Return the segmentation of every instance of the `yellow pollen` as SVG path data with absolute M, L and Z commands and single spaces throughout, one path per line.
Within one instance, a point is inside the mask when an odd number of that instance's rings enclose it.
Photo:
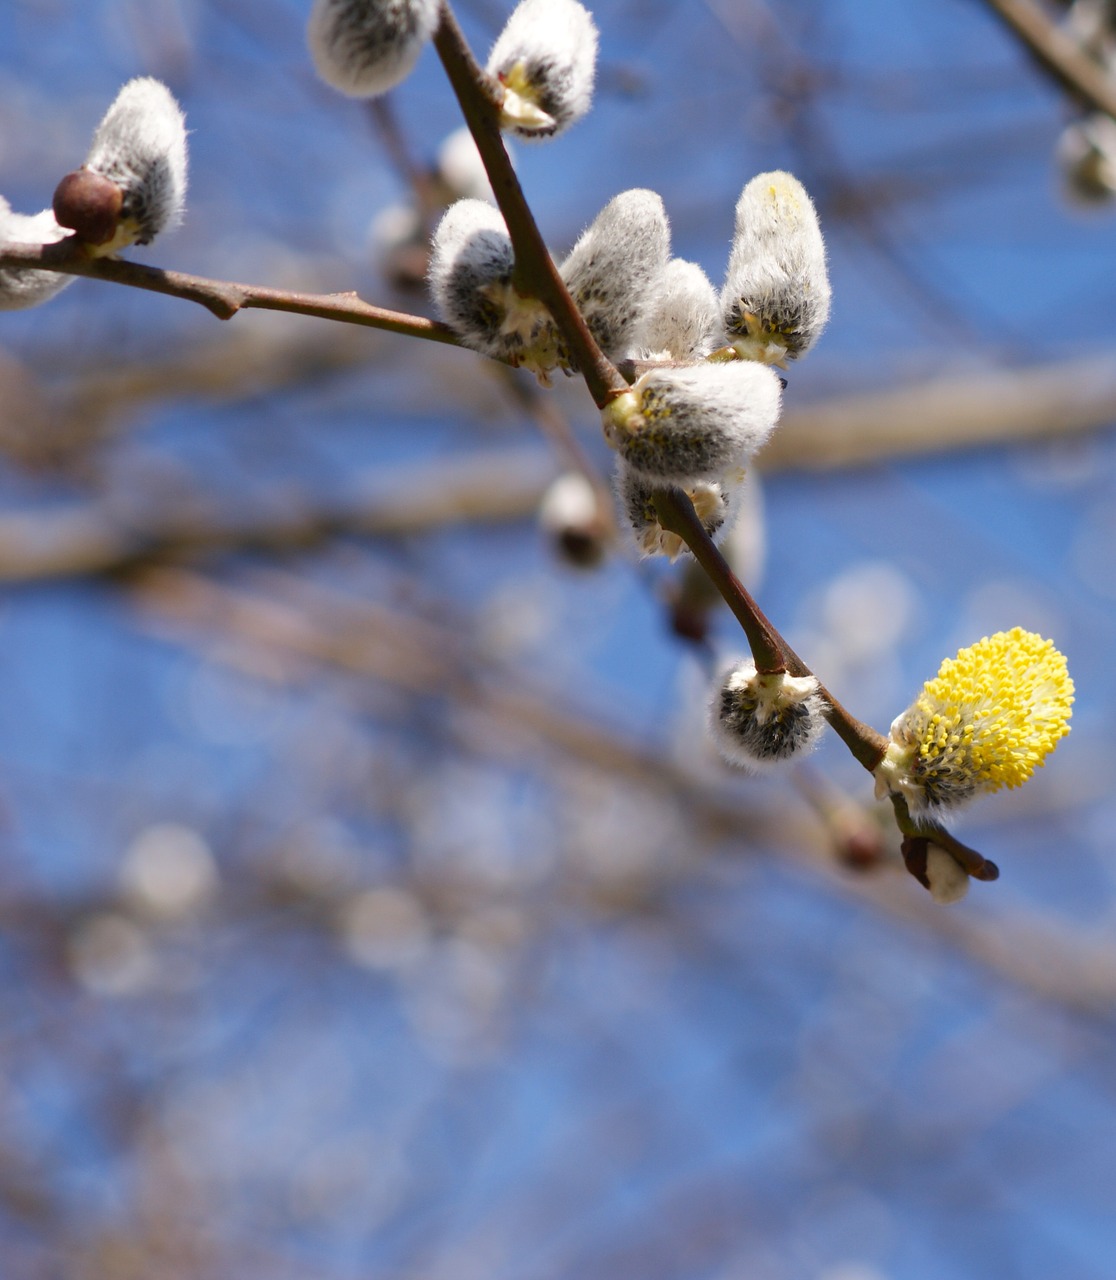
M 1018 628 L 986 637 L 942 663 L 936 678 L 928 681 L 908 714 L 909 722 L 924 721 L 917 747 L 920 771 L 931 774 L 944 769 L 978 789 L 990 792 L 1022 785 L 1068 732 L 1074 689 L 1064 656 L 1046 639 Z

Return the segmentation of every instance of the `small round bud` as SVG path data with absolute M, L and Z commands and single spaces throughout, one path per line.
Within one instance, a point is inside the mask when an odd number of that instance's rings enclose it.
M 0 267 L 0 310 L 26 309 L 48 301 L 73 281 L 75 277 L 58 272 L 14 267 Z M 58 223 L 51 210 L 44 210 L 35 215 L 14 214 L 5 198 L 0 197 L 0 247 L 7 245 L 40 245 L 56 243 L 66 237 L 66 232 Z
M 1116 195 L 1116 122 L 1105 113 L 1096 113 L 1066 126 L 1057 145 L 1056 156 L 1061 169 L 1067 196 L 1081 204 L 1094 205 L 1110 203 Z
M 561 265 L 561 274 L 592 335 L 606 356 L 618 361 L 643 344 L 646 321 L 657 305 L 670 252 L 669 224 L 661 198 L 653 190 L 635 189 L 620 193 L 609 202 L 577 242 Z M 570 364 L 566 355 L 562 363 Z
M 71 229 L 83 240 L 90 244 L 101 245 L 112 239 L 116 232 L 123 203 L 123 191 L 118 185 L 102 175 L 85 168 L 65 175 L 55 190 L 52 204 L 55 217 L 60 226 Z
M 803 757 L 814 749 L 825 728 L 825 705 L 814 677 L 792 677 L 784 673 L 759 674 L 751 659 L 744 659 L 725 671 L 716 685 L 710 707 L 710 727 L 718 749 L 729 763 L 756 770 Z
M 107 237 L 89 241 L 99 255 L 107 255 L 134 243 L 148 244 L 161 232 L 178 224 L 183 212 L 187 180 L 186 128 L 182 111 L 168 89 L 158 80 L 146 77 L 129 81 L 121 90 L 95 132 L 84 170 L 118 187 L 122 197 L 115 228 Z M 106 187 L 94 192 L 90 185 L 90 199 L 97 211 L 93 221 L 100 237 L 106 234 L 101 221 L 107 213 L 111 197 Z
M 501 127 L 529 140 L 546 138 L 557 134 L 582 117 L 589 109 L 594 84 L 598 37 L 591 15 L 577 0 L 522 0 L 509 18 L 488 59 L 487 70 L 501 82 L 505 91 L 501 112 Z
M 801 183 L 789 173 L 778 171 L 758 175 L 745 185 L 736 207 L 734 238 L 721 303 L 722 320 L 730 341 L 741 357 L 779 365 L 805 354 L 814 344 L 827 323 L 831 295 L 823 240 L 814 205 Z
M 435 163 L 435 172 L 448 193 L 447 205 L 452 200 L 467 198 L 481 199 L 495 204 L 493 194 L 486 170 L 472 134 L 467 127 L 463 126 L 447 135 L 439 146 Z
M 655 368 L 643 374 L 629 391 L 613 400 L 601 414 L 606 439 L 632 469 L 657 486 L 689 488 L 699 482 L 720 482 L 745 466 L 769 436 L 778 419 L 781 397 L 780 379 L 769 369 L 747 361 L 718 364 L 701 364 L 686 368 Z
M 622 457 L 617 460 L 615 487 L 620 506 L 634 535 L 639 552 L 645 556 L 662 555 L 673 561 L 689 549 L 679 535 L 662 528 L 653 500 L 656 486 L 630 467 Z M 714 538 L 727 532 L 736 514 L 738 506 L 736 499 L 742 488 L 743 472 L 738 471 L 718 482 L 699 482 L 685 490 L 707 534 Z
M 949 852 L 926 836 L 907 836 L 902 843 L 902 854 L 907 869 L 931 894 L 935 902 L 949 904 L 962 900 L 970 889 L 970 875 Z
M 643 340 L 643 358 L 682 361 L 702 359 L 712 351 L 720 331 L 718 298 L 714 288 L 700 265 L 675 257 L 666 266 L 662 280 L 662 290 L 655 305 L 648 314 Z
M 440 316 L 472 350 L 519 365 L 524 365 L 543 375 L 556 364 L 552 323 L 549 314 L 536 299 L 522 298 L 511 285 L 515 256 L 500 210 L 482 200 L 459 200 L 446 211 L 434 234 L 429 276 L 431 292 Z
M 329 85 L 350 97 L 365 98 L 381 95 L 400 83 L 412 70 L 422 50 L 438 25 L 439 0 L 315 0 L 307 26 L 308 45 L 317 74 Z
M 581 472 L 568 472 L 555 479 L 547 489 L 539 509 L 539 526 L 548 535 L 559 555 L 568 563 L 580 568 L 592 568 L 601 563 L 605 552 L 608 528 L 600 509 L 597 492 Z

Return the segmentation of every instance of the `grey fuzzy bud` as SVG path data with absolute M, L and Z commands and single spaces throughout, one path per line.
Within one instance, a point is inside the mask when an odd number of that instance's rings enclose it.
M 770 369 L 748 361 L 699 364 L 688 368 L 655 368 L 642 375 L 629 391 L 614 399 L 601 414 L 606 438 L 630 467 L 658 486 L 671 485 L 687 488 L 700 481 L 719 482 L 744 466 L 767 439 L 776 424 L 781 402 L 781 382 Z
M 0 267 L 0 310 L 13 310 L 33 307 L 50 299 L 73 281 L 74 277 L 61 273 L 41 270 L 10 267 Z M 23 215 L 12 212 L 7 201 L 0 196 L 0 248 L 15 245 L 38 245 L 55 243 L 64 238 L 67 233 L 57 222 L 51 210 L 44 210 L 34 215 Z
M 746 658 L 725 670 L 716 684 L 710 706 L 710 728 L 718 749 L 728 762 L 755 770 L 803 757 L 814 749 L 825 728 L 825 703 L 818 691 L 818 681 L 813 677 L 791 677 L 785 673 L 759 674 L 752 660 Z
M 630 467 L 621 456 L 617 461 L 614 484 L 621 509 L 633 533 L 638 550 L 644 555 L 664 555 L 673 561 L 687 551 L 686 544 L 678 535 L 661 527 L 653 499 L 657 487 L 644 476 Z M 714 538 L 727 534 L 738 512 L 744 473 L 739 471 L 717 482 L 700 482 L 685 490 L 707 534 Z
M 554 136 L 582 117 L 590 107 L 594 83 L 598 36 L 590 13 L 576 0 L 522 0 L 509 18 L 489 57 L 487 69 L 505 87 L 500 126 L 528 140 Z
M 459 200 L 447 210 L 434 234 L 429 274 L 432 297 L 442 318 L 472 350 L 544 373 L 555 364 L 550 314 L 535 300 L 521 297 L 513 287 L 514 253 L 501 212 L 483 200 Z
M 307 26 L 307 41 L 317 74 L 328 84 L 348 96 L 360 98 L 384 94 L 407 77 L 438 24 L 440 0 L 316 0 Z
M 670 255 L 670 230 L 663 203 L 655 191 L 635 189 L 620 193 L 609 202 L 577 242 L 561 266 L 561 274 L 592 335 L 606 356 L 618 361 L 643 344 L 646 324 L 661 295 L 664 274 Z
M 593 568 L 604 559 L 609 529 L 608 521 L 602 515 L 597 492 L 586 476 L 580 472 L 566 472 L 556 478 L 548 487 L 540 504 L 538 515 L 540 527 L 550 540 L 556 552 L 565 562 L 579 568 Z
M 84 168 L 121 188 L 122 200 L 115 234 L 95 247 L 98 254 L 108 254 L 133 243 L 148 244 L 161 232 L 178 224 L 183 214 L 187 180 L 187 151 L 185 122 L 181 109 L 166 86 L 151 77 L 133 79 L 123 87 L 96 130 Z
M 806 353 L 816 342 L 828 319 L 831 295 L 823 240 L 814 205 L 801 183 L 789 173 L 778 171 L 758 175 L 745 185 L 736 207 L 734 240 L 721 301 L 722 319 L 730 341 L 743 357 L 781 365 Z
M 702 359 L 712 351 L 720 331 L 719 305 L 716 291 L 702 268 L 697 264 L 675 257 L 666 266 L 662 280 L 662 291 L 646 322 L 642 354 L 644 358 L 684 361 Z
M 1079 203 L 1096 205 L 1110 203 L 1116 195 L 1116 121 L 1104 113 L 1096 113 L 1068 125 L 1060 136 L 1056 152 L 1068 196 Z

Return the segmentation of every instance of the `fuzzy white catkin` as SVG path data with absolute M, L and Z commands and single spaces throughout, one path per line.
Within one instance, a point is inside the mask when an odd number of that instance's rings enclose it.
M 785 674 L 759 675 L 752 659 L 745 659 L 724 669 L 715 685 L 710 703 L 709 729 L 720 752 L 728 762 L 753 771 L 760 771 L 809 754 L 817 744 L 825 728 L 825 705 L 818 691 L 817 679 L 810 677 L 795 678 Z
M 696 365 L 688 368 L 655 368 L 643 374 L 628 392 L 615 399 L 602 413 L 605 437 L 632 469 L 656 484 L 687 488 L 699 482 L 718 482 L 745 466 L 766 440 L 777 423 L 781 400 L 781 380 L 765 365 L 742 361 Z
M 506 91 L 501 118 L 502 127 L 526 139 L 543 139 L 561 132 L 582 117 L 590 107 L 595 77 L 598 34 L 590 13 L 576 0 L 523 0 L 511 14 L 490 55 L 486 70 L 502 82 Z
M 426 42 L 432 37 L 439 18 L 439 0 L 316 0 L 307 25 L 307 43 L 317 73 L 327 84 L 350 97 L 363 98 L 381 95 L 400 83 L 411 72 Z
M 95 247 L 98 254 L 111 253 L 131 243 L 148 244 L 160 233 L 179 224 L 183 213 L 187 182 L 187 150 L 185 120 L 180 107 L 166 86 L 156 79 L 143 76 L 125 84 L 97 128 L 84 167 L 116 184 L 122 191 L 123 201 L 116 235 L 108 243 Z
M 789 173 L 777 171 L 758 175 L 746 184 L 736 205 L 734 238 L 721 303 L 722 319 L 730 340 L 744 357 L 778 363 L 804 355 L 816 342 L 828 319 L 831 297 L 823 238 L 812 201 L 800 182 Z
M 670 258 L 670 228 L 665 209 L 658 193 L 645 189 L 632 189 L 614 197 L 584 232 L 561 265 L 560 272 L 592 335 L 607 357 L 618 361 L 643 345 L 647 321 L 657 305 L 662 291 L 664 274 Z
M 694 360 L 703 358 L 712 351 L 720 328 L 717 292 L 700 265 L 675 257 L 666 265 L 662 280 L 662 290 L 656 304 L 649 313 L 645 326 L 642 355 L 648 359 Z
M 13 310 L 33 307 L 51 299 L 76 278 L 62 273 L 32 269 L 0 268 L 0 310 Z M 36 245 L 56 243 L 69 233 L 57 223 L 51 210 L 44 210 L 34 215 L 24 215 L 12 212 L 6 199 L 0 196 L 0 249 L 6 245 Z
M 643 556 L 664 555 L 673 561 L 688 549 L 679 535 L 662 528 L 653 501 L 656 486 L 618 457 L 614 479 L 614 487 L 621 510 L 634 537 L 637 548 Z M 739 496 L 742 490 L 743 472 L 739 472 L 718 482 L 701 482 L 685 490 L 708 536 L 715 538 L 727 533 L 739 510 Z
M 515 256 L 502 215 L 495 207 L 483 200 L 465 199 L 451 205 L 434 233 L 429 273 L 431 294 L 442 320 L 450 325 L 467 346 L 481 353 L 538 369 L 553 367 L 553 349 L 544 350 L 548 342 L 539 335 L 549 333 L 549 316 L 537 301 L 520 297 L 510 285 Z

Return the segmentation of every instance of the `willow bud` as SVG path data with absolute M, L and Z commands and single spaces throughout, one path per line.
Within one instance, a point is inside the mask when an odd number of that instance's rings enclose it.
M 698 482 L 719 482 L 746 465 L 776 426 L 781 402 L 781 382 L 769 368 L 746 361 L 718 364 L 701 364 L 686 368 L 655 368 L 641 375 L 631 389 L 614 399 L 602 413 L 605 438 L 631 468 L 655 485 L 689 488 Z
M 1078 203 L 1095 205 L 1110 203 L 1116 195 L 1116 121 L 1104 113 L 1096 113 L 1066 126 L 1057 145 L 1056 153 L 1067 195 Z
M 594 83 L 598 38 L 591 14 L 576 0 L 522 0 L 509 18 L 488 59 L 487 70 L 500 81 L 504 90 L 500 126 L 526 139 L 541 139 L 557 134 L 584 116 L 590 107 Z
M 431 293 L 442 320 L 453 328 L 464 344 L 479 353 L 529 367 L 543 375 L 555 365 L 552 324 L 548 313 L 537 300 L 521 296 L 513 287 L 514 253 L 502 215 L 495 207 L 483 200 L 467 199 L 455 202 L 446 212 L 434 234 L 429 274 Z
M 74 230 L 97 256 L 109 255 L 134 243 L 148 244 L 160 233 L 179 224 L 183 213 L 187 181 L 187 151 L 185 121 L 180 107 L 164 84 L 145 76 L 126 83 L 97 128 L 83 170 L 65 176 L 55 192 L 54 211 L 59 223 Z
M 710 727 L 718 749 L 728 762 L 753 770 L 758 770 L 804 756 L 814 749 L 825 728 L 825 703 L 818 691 L 818 683 L 815 677 L 791 677 L 784 672 L 760 674 L 751 659 L 745 659 L 726 670 L 716 685 L 710 707 Z
M 13 310 L 29 308 L 47 301 L 71 283 L 75 277 L 58 272 L 12 267 L 0 267 L 0 310 Z M 0 247 L 19 245 L 38 245 L 55 243 L 64 238 L 67 233 L 58 223 L 49 209 L 34 215 L 14 214 L 5 198 L 0 197 Z
M 606 356 L 617 361 L 642 345 L 648 316 L 653 312 L 662 290 L 664 273 L 670 256 L 670 230 L 663 203 L 655 191 L 635 189 L 621 193 L 610 201 L 576 243 L 561 265 L 561 274 L 592 335 Z
M 741 357 L 779 365 L 803 355 L 815 344 L 828 319 L 831 295 L 826 266 L 825 248 L 814 205 L 801 183 L 789 173 L 779 171 L 760 174 L 745 185 L 736 207 L 734 240 L 721 301 L 722 319 L 730 341 Z
M 378 96 L 390 90 L 409 75 L 427 41 L 431 38 L 439 20 L 439 0 L 316 0 L 307 25 L 307 41 L 315 69 L 323 81 L 348 96 L 362 98 Z
M 655 485 L 639 472 L 633 470 L 622 457 L 617 460 L 615 487 L 620 507 L 634 535 L 637 547 L 643 556 L 662 555 L 673 561 L 689 549 L 677 534 L 662 528 L 654 502 Z M 716 482 L 699 482 L 684 490 L 690 499 L 706 533 L 713 538 L 726 534 L 731 527 L 739 507 L 738 500 L 744 476 L 742 469 Z
M 642 353 L 644 358 L 683 361 L 702 359 L 712 351 L 720 329 L 719 304 L 714 287 L 700 265 L 675 257 L 666 266 L 663 273 L 661 292 L 646 321 Z

